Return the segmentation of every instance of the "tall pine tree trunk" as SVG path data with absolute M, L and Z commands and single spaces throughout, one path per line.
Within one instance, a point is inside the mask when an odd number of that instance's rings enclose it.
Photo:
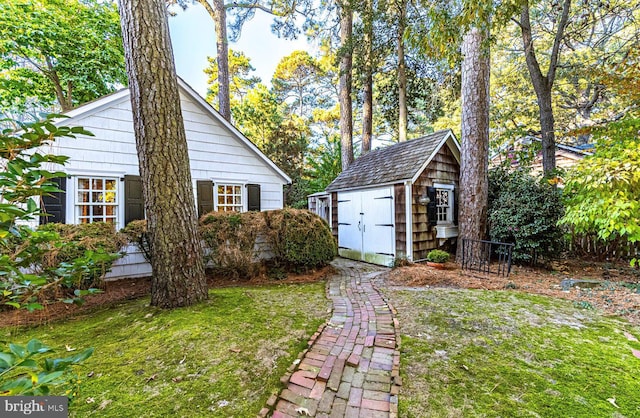
M 352 101 L 351 95 L 352 85 L 352 68 L 353 60 L 352 51 L 353 49 L 351 44 L 352 40 L 353 12 L 350 2 L 352 0 L 344 0 L 339 3 L 340 15 L 340 32 L 341 54 L 339 68 L 339 94 L 340 116 L 340 124 L 342 163 L 342 171 L 346 170 L 354 161 L 353 150 L 353 134 Z
M 461 161 L 459 223 L 459 238 L 480 240 L 486 238 L 487 230 L 488 188 L 489 99 L 489 89 L 490 69 L 488 49 L 483 44 L 487 37 L 486 33 L 476 28 L 471 28 L 464 36 L 462 47 L 463 60 L 462 67 L 462 120 Z M 456 258 L 460 262 L 462 257 L 461 244 Z
M 170 308 L 192 305 L 207 298 L 207 286 L 204 273 L 203 250 L 197 231 L 197 221 L 186 139 L 182 115 L 176 74 L 169 34 L 165 2 L 160 0 L 120 0 L 119 5 L 127 70 L 132 104 L 134 128 L 144 195 L 150 242 L 153 273 L 151 293 L 151 304 L 163 308 Z
M 407 140 L 408 121 L 407 98 L 407 87 L 406 70 L 405 57 L 404 34 L 406 26 L 407 0 L 398 0 L 398 22 L 397 45 L 398 69 L 397 81 L 398 87 L 398 104 L 399 108 L 398 133 L 398 141 L 402 142 Z
M 362 133 L 361 154 L 363 155 L 371 150 L 373 119 L 373 26 L 373 0 L 366 0 L 365 7 L 364 18 L 364 51 L 363 98 Z
M 216 33 L 217 59 L 218 69 L 218 98 L 219 112 L 226 120 L 231 121 L 230 100 L 228 49 L 228 44 L 226 20 L 226 11 L 224 5 L 224 0 L 212 0 L 211 4 L 206 0 L 197 0 L 205 8 L 212 19 L 213 19 Z

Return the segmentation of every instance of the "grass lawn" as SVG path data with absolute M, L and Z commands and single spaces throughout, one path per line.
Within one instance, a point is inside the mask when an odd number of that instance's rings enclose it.
M 401 329 L 401 371 L 403 382 L 399 398 L 399 416 L 404 418 L 415 417 L 525 417 L 640 417 L 640 359 L 634 356 L 632 350 L 640 350 L 640 344 L 632 338 L 640 339 L 640 329 L 622 320 L 602 316 L 593 310 L 582 309 L 570 301 L 516 292 L 433 288 L 427 289 L 386 288 L 385 293 L 398 312 Z
M 30 338 L 37 338 L 65 355 L 65 345 L 80 349 L 95 347 L 95 354 L 84 363 L 80 372 L 83 381 L 80 394 L 71 405 L 71 416 L 129 417 L 208 416 L 245 418 L 257 415 L 269 396 L 280 388 L 279 379 L 306 344 L 307 340 L 327 318 L 329 306 L 322 283 L 260 287 L 237 287 L 210 290 L 210 301 L 198 306 L 165 311 L 149 307 L 149 298 L 143 298 L 66 321 L 28 329 L 0 328 L 0 340 L 8 339 L 25 344 Z

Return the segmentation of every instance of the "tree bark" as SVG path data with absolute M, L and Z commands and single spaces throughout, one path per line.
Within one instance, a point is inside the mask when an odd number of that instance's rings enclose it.
M 366 0 L 365 6 L 364 27 L 364 72 L 363 76 L 364 80 L 363 93 L 362 137 L 361 150 L 361 156 L 367 153 L 371 150 L 372 140 L 373 114 L 373 20 L 373 0 Z
M 153 275 L 151 289 L 151 304 L 163 308 L 170 308 L 192 305 L 207 298 L 207 286 L 204 273 L 203 250 L 197 231 L 197 221 L 186 140 L 164 0 L 120 0 L 119 4 L 126 64 L 129 81 L 135 135 L 144 195 L 151 252 Z
M 341 55 L 339 67 L 339 91 L 340 121 L 342 168 L 343 172 L 354 162 L 353 149 L 353 136 L 352 103 L 351 93 L 352 87 L 352 68 L 353 60 L 351 43 L 352 39 L 353 11 L 350 4 L 350 0 L 345 0 L 339 2 L 340 16 L 340 45 Z
M 486 238 L 487 230 L 488 190 L 489 111 L 489 86 L 490 74 L 489 51 L 483 44 L 487 37 L 487 33 L 477 28 L 471 28 L 464 37 L 462 47 L 463 60 L 462 65 L 462 124 L 460 181 L 459 238 L 481 240 Z M 460 244 L 457 254 L 457 262 L 461 261 L 462 253 Z
M 398 139 L 400 143 L 407 140 L 408 113 L 407 106 L 407 88 L 406 69 L 405 58 L 404 37 L 404 33 L 406 29 L 407 0 L 398 0 L 399 14 L 397 41 L 398 71 L 397 79 L 398 89 L 399 120 L 398 121 Z
M 218 98 L 219 112 L 226 120 L 231 121 L 229 76 L 228 45 L 226 15 L 224 0 L 212 0 L 211 4 L 206 0 L 197 0 L 205 8 L 212 19 L 213 19 L 216 33 L 217 59 L 218 69 Z
M 562 10 L 558 20 L 558 24 L 550 57 L 549 67 L 546 76 L 542 72 L 535 51 L 529 12 L 529 3 L 525 0 L 522 6 L 519 24 L 521 29 L 525 56 L 527 66 L 537 98 L 540 116 L 543 174 L 548 177 L 552 176 L 556 168 L 555 151 L 555 122 L 552 103 L 552 91 L 559 59 L 560 47 L 568 21 L 571 4 L 571 0 L 564 0 Z

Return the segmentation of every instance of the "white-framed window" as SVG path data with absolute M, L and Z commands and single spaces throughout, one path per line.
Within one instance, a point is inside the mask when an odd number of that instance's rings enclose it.
M 436 202 L 437 224 L 450 224 L 454 222 L 454 186 L 449 184 L 440 184 L 436 183 L 434 186 L 436 190 Z
M 236 184 L 216 184 L 215 188 L 216 194 L 215 198 L 216 200 L 216 210 L 226 212 L 242 212 L 244 207 L 243 202 L 243 189 L 242 185 Z
M 74 178 L 74 183 L 76 191 L 75 196 L 75 205 L 76 223 L 87 223 L 98 222 L 117 223 L 118 219 L 118 206 L 120 198 L 119 194 L 118 185 L 119 179 L 115 177 L 79 176 Z

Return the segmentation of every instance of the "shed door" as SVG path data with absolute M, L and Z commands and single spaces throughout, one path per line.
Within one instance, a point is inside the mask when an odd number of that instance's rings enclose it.
M 340 256 L 388 266 L 392 265 L 395 257 L 395 233 L 393 187 L 388 187 L 352 192 L 344 192 L 338 193 L 338 240 Z

